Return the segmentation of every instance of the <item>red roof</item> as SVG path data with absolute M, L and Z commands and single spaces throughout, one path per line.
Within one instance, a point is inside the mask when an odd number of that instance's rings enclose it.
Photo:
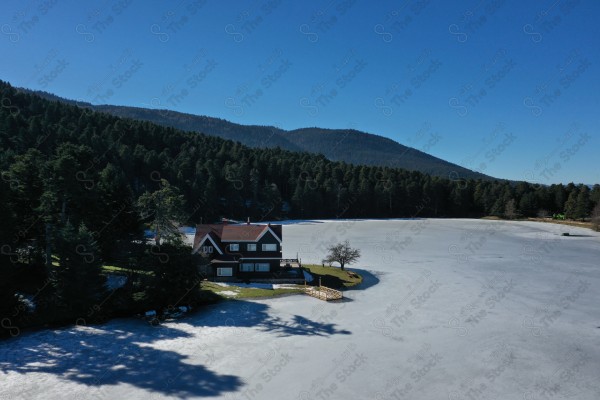
M 223 241 L 256 241 L 260 235 L 268 227 L 265 225 L 228 225 L 223 228 L 221 239 Z
M 228 242 L 233 241 L 257 241 L 261 235 L 266 230 L 271 229 L 280 241 L 282 238 L 282 225 L 273 225 L 243 224 L 238 225 L 222 224 L 198 224 L 196 230 L 194 245 L 196 247 L 204 236 L 208 233 L 215 242 L 219 242 L 224 241 Z
M 222 230 L 225 225 L 217 224 L 200 224 L 196 226 L 196 236 L 200 236 L 202 237 L 207 234 L 206 233 L 210 232 L 214 232 L 219 238 L 221 235 Z

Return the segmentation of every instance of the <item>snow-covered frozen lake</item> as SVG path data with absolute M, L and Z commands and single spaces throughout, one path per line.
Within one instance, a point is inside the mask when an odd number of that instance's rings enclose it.
M 29 333 L 0 343 L 0 399 L 149 399 L 217 397 L 228 399 L 520 399 L 600 399 L 600 234 L 583 229 L 550 224 L 472 220 L 300 221 L 284 225 L 284 257 L 300 256 L 304 262 L 320 262 L 329 243 L 347 239 L 362 250 L 362 258 L 354 267 L 366 277 L 362 288 L 345 292 L 348 302 L 326 303 L 304 295 L 267 300 L 224 302 L 178 321 L 152 327 L 139 320 L 115 320 L 103 325 Z

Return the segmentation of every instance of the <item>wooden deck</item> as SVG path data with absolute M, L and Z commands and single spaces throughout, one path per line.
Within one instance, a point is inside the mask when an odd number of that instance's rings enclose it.
M 305 288 L 305 293 L 313 297 L 326 301 L 339 300 L 343 298 L 342 292 L 334 289 L 323 286 L 317 287 L 309 286 Z

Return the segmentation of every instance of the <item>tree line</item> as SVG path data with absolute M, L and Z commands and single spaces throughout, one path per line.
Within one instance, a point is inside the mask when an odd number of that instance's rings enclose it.
M 181 271 L 173 260 L 189 257 L 189 250 L 175 242 L 154 248 L 146 245 L 143 233 L 151 224 L 156 234 L 172 239 L 173 221 L 189 224 L 214 222 L 224 217 L 257 221 L 305 218 L 470 217 L 492 215 L 507 217 L 565 214 L 568 218 L 585 219 L 600 201 L 600 186 L 561 184 L 547 186 L 518 182 L 433 177 L 417 172 L 385 167 L 355 165 L 327 160 L 325 156 L 274 149 L 254 149 L 228 140 L 116 117 L 22 92 L 0 81 L 0 222 L 0 317 L 5 325 L 32 313 L 39 316 L 31 324 L 81 316 L 109 297 L 110 313 L 120 309 L 124 313 L 154 305 L 169 305 L 201 296 L 195 290 L 180 292 L 199 278 L 192 269 Z M 131 279 L 123 290 L 106 294 L 102 265 L 114 265 L 127 271 Z M 34 306 L 14 294 L 35 296 Z M 174 282 L 172 296 L 161 282 Z M 103 313 L 96 311 L 88 319 Z

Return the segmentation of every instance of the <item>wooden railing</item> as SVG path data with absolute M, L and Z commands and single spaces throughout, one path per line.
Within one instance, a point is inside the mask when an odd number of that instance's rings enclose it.
M 280 259 L 280 265 L 288 266 L 286 265 L 292 266 L 296 265 L 299 267 L 303 266 L 302 265 L 299 259 Z
M 323 286 L 305 286 L 305 293 L 313 297 L 326 301 L 335 300 L 339 300 L 343 298 L 343 295 L 341 291 Z

